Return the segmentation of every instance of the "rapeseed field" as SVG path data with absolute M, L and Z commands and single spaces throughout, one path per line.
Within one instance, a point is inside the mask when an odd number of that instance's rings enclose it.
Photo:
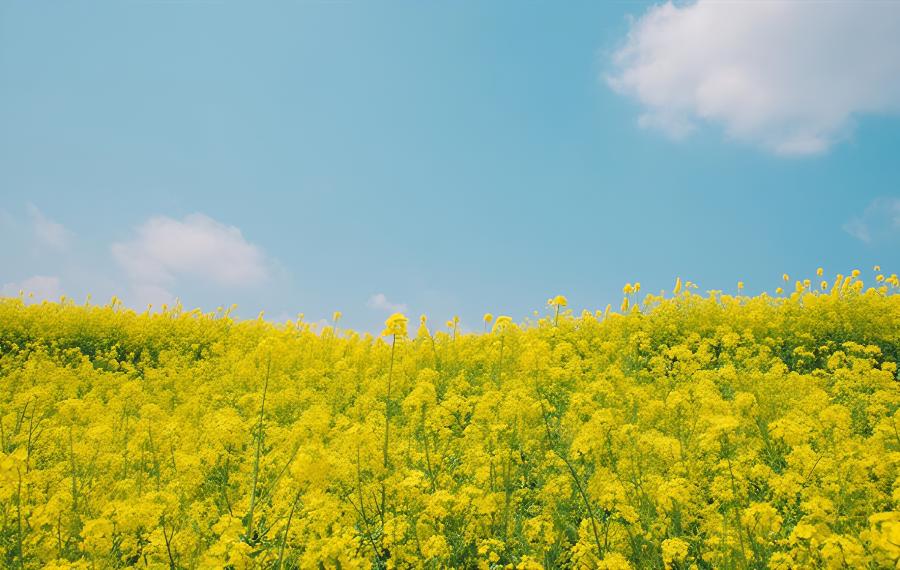
M 27 304 L 27 297 L 0 299 L 0 565 L 4 568 L 341 568 L 504 568 L 528 570 L 546 568 L 900 568 L 900 299 L 898 278 L 875 269 L 870 287 L 859 274 L 794 281 L 785 274 L 774 294 L 746 296 L 740 283 L 730 295 L 678 280 L 671 292 L 642 294 L 640 284 L 626 284 L 621 305 L 575 314 L 562 295 L 551 298 L 545 311 L 525 322 L 487 314 L 475 333 L 464 333 L 457 318 L 435 327 L 426 319 L 393 314 L 379 337 L 343 329 L 337 312 L 329 326 L 234 319 L 228 309 L 205 313 L 175 307 L 138 313 L 113 300 L 106 307 L 70 302 Z

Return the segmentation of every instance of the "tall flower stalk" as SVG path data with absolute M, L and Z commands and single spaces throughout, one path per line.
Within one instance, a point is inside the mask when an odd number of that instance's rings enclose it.
M 259 467 L 264 440 L 264 420 L 265 406 L 271 369 L 271 353 L 267 358 L 266 370 L 263 388 L 260 410 L 255 434 L 256 442 L 256 446 L 252 479 L 250 502 L 246 526 L 246 537 L 248 541 L 252 540 L 253 525 L 259 475 Z
M 560 309 L 567 306 L 567 298 L 562 295 L 558 295 L 548 300 L 548 305 L 552 306 L 555 310 L 554 315 L 554 327 L 558 326 L 559 317 Z
M 408 320 L 402 313 L 394 313 L 385 322 L 385 328 L 381 336 L 391 336 L 391 350 L 386 391 L 385 412 L 385 428 L 383 444 L 383 467 L 384 471 L 381 483 L 381 505 L 382 521 L 387 511 L 386 492 L 386 480 L 390 472 L 389 446 L 390 442 L 391 402 L 393 375 L 397 341 L 398 337 L 402 339 L 407 336 L 407 324 Z

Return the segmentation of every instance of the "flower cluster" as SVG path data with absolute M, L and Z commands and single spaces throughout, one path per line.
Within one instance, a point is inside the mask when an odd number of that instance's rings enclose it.
M 695 283 L 678 280 L 673 293 L 638 298 L 640 284 L 627 284 L 621 314 L 610 309 L 573 314 L 564 296 L 551 298 L 546 315 L 518 324 L 507 316 L 485 315 L 483 333 L 462 333 L 455 317 L 445 331 L 429 331 L 423 316 L 415 338 L 408 336 L 406 316 L 392 315 L 381 337 L 335 328 L 317 329 L 301 320 L 283 325 L 233 319 L 228 311 L 135 313 L 115 302 L 103 307 L 64 302 L 29 305 L 16 298 L 0 300 L 0 562 L 3 568 L 511 568 L 893 568 L 900 564 L 900 299 L 898 278 L 879 273 L 868 289 L 854 271 L 820 287 L 799 280 L 788 294 L 746 296 L 741 282 L 735 295 L 697 292 Z

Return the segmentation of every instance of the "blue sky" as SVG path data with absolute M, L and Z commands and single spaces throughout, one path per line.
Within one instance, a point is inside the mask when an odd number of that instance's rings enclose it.
M 710 289 L 731 289 L 742 278 L 749 292 L 775 289 L 783 272 L 811 278 L 817 265 L 831 273 L 881 264 L 888 273 L 900 270 L 900 46 L 900 5 L 888 3 L 842 15 L 840 6 L 814 14 L 797 7 L 729 16 L 704 1 L 673 6 L 641 2 L 420 3 L 328 2 L 108 2 L 48 4 L 21 1 L 0 3 L 0 287 L 8 295 L 25 286 L 43 295 L 105 300 L 115 293 L 134 306 L 178 296 L 189 307 L 239 304 L 241 315 L 280 318 L 302 312 L 315 321 L 342 309 L 347 325 L 372 330 L 395 308 L 429 315 L 436 324 L 458 313 L 469 328 L 478 329 L 483 311 L 523 318 L 559 292 L 578 310 L 619 303 L 624 282 L 640 280 L 644 291 L 668 289 L 679 275 Z

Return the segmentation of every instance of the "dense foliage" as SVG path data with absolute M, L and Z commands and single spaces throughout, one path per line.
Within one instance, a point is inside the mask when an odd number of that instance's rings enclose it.
M 562 296 L 552 299 L 548 315 L 519 325 L 499 316 L 484 334 L 461 334 L 452 320 L 449 332 L 429 332 L 425 321 L 408 335 L 405 317 L 392 316 L 381 338 L 296 322 L 280 325 L 176 309 L 138 314 L 114 302 L 104 308 L 64 302 L 27 305 L 22 298 L 0 300 L 0 565 L 6 568 L 407 568 L 697 568 L 900 567 L 900 383 L 900 298 L 895 275 L 866 289 L 856 273 L 820 287 L 799 281 L 793 293 L 755 296 L 695 293 L 695 286 L 679 283 L 670 295 L 638 298 L 640 287 L 628 285 L 621 310 L 571 315 Z

